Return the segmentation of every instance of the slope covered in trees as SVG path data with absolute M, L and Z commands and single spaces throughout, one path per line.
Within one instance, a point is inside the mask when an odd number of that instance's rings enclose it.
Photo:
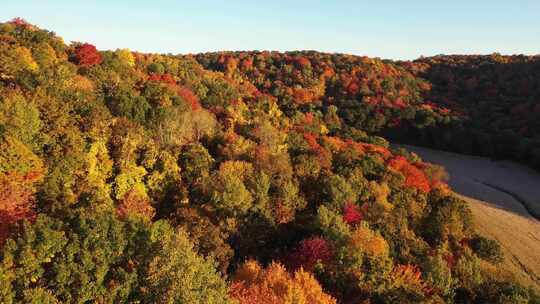
M 99 51 L 86 42 L 67 45 L 54 34 L 18 20 L 0 24 L 0 243 L 0 302 L 11 303 L 351 303 L 513 303 L 539 300 L 532 290 L 515 282 L 511 274 L 499 267 L 500 253 L 497 243 L 475 233 L 467 204 L 448 192 L 443 169 L 429 164 L 403 150 L 390 149 L 388 141 L 375 135 L 394 125 L 409 124 L 415 128 L 460 120 L 463 114 L 422 100 L 431 85 L 400 64 L 344 55 L 251 53 L 182 56 L 143 54 L 127 50 Z
M 316 109 L 339 116 L 346 126 L 363 130 L 371 134 L 383 135 L 397 141 L 416 144 L 464 153 L 506 159 L 514 159 L 540 170 L 540 60 L 540 56 L 503 56 L 496 54 L 488 56 L 439 56 L 419 59 L 412 62 L 398 62 L 339 54 L 326 54 L 310 51 L 285 53 L 269 52 L 223 52 L 197 55 L 198 61 L 207 68 L 224 72 L 230 76 L 249 80 L 262 92 L 276 96 L 284 110 L 298 110 L 309 111 Z

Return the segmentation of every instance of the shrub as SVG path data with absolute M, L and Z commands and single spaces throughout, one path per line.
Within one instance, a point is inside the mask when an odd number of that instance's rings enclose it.
M 481 258 L 493 263 L 498 263 L 502 262 L 504 258 L 501 249 L 500 244 L 496 240 L 488 239 L 481 236 L 477 236 L 471 239 L 469 243 L 472 250 Z

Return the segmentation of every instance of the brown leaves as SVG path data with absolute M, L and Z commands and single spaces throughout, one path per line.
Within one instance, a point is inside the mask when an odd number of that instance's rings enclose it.
M 120 218 L 124 218 L 130 215 L 138 216 L 148 220 L 151 220 L 155 214 L 155 209 L 151 205 L 149 199 L 143 195 L 132 189 L 124 195 L 117 208 L 117 212 Z

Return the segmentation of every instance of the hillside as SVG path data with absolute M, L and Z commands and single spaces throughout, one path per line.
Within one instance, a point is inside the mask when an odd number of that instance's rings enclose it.
M 537 293 L 505 266 L 500 243 L 480 234 L 486 226 L 475 227 L 468 203 L 451 192 L 443 168 L 426 162 L 402 149 L 393 149 L 383 135 L 392 130 L 431 130 L 441 125 L 462 126 L 464 113 L 424 99 L 432 85 L 401 63 L 352 56 L 315 53 L 231 53 L 188 55 L 145 54 L 124 49 L 99 52 L 93 44 L 75 42 L 69 45 L 52 32 L 38 28 L 19 18 L 0 25 L 0 303 L 487 303 L 533 303 L 539 300 Z
M 461 55 L 421 58 L 411 62 L 399 62 L 341 54 L 327 54 L 310 51 L 285 53 L 269 52 L 223 52 L 196 55 L 197 60 L 206 68 L 223 72 L 233 78 L 247 79 L 262 92 L 271 94 L 277 97 L 285 111 L 296 109 L 334 109 L 347 126 L 357 128 L 372 134 L 383 135 L 397 142 L 414 144 L 462 153 L 501 159 L 513 159 L 540 170 L 540 56 Z
M 504 263 L 505 267 L 518 275 L 522 281 L 540 287 L 540 237 L 540 222 L 530 214 L 539 211 L 540 201 L 536 198 L 540 197 L 540 175 L 536 172 L 511 162 L 495 162 L 484 158 L 467 156 L 418 147 L 404 146 L 408 150 L 417 153 L 426 160 L 444 166 L 450 175 L 449 184 L 462 198 L 468 202 L 471 209 L 476 227 L 482 234 L 498 240 L 501 244 L 505 258 Z

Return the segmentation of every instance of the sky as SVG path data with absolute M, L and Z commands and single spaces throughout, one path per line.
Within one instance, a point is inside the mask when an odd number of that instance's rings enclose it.
M 64 38 L 64 42 L 76 41 L 92 43 L 100 50 L 123 48 L 144 52 L 179 54 L 231 50 L 312 50 L 345 53 L 392 59 L 412 59 L 440 54 L 490 54 L 496 52 L 503 54 L 540 54 L 540 0 L 378 0 L 372 1 L 356 0 L 262 0 L 233 0 L 221 1 L 199 0 L 184 1 L 150 0 L 107 0 L 82 1 L 72 0 L 1 0 L 0 21 L 6 21 L 16 17 L 21 17 L 42 28 L 53 31 Z

